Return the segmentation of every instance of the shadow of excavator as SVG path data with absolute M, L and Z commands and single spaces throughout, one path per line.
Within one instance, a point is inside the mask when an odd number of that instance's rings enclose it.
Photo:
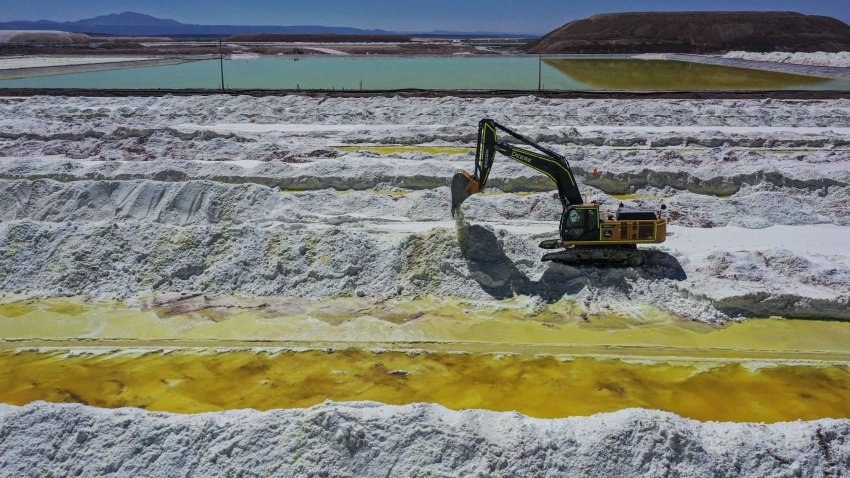
M 669 279 L 681 281 L 686 279 L 687 275 L 676 258 L 664 252 L 655 250 L 649 251 L 647 264 L 639 268 L 611 266 L 574 266 L 552 263 L 539 280 L 531 280 L 506 254 L 502 244 L 492 229 L 478 225 L 473 225 L 463 222 L 458 228 L 458 235 L 461 252 L 473 277 L 486 292 L 497 299 L 505 299 L 518 295 L 537 296 L 548 302 L 556 302 L 566 295 L 576 294 L 586 287 L 617 289 L 628 295 L 633 291 L 628 279 L 643 278 L 652 280 Z

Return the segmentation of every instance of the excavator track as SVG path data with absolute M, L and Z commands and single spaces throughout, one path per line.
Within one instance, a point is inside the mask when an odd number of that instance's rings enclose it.
M 553 262 L 571 265 L 586 264 L 601 264 L 626 265 L 634 267 L 638 267 L 644 265 L 647 261 L 647 257 L 646 252 L 635 247 L 621 247 L 590 246 L 586 247 L 571 247 L 560 251 L 547 254 L 543 256 L 542 261 L 547 262 Z

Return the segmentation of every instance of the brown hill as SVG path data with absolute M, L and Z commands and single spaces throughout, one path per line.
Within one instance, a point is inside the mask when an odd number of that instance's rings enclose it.
M 526 50 L 532 53 L 636 53 L 659 52 L 686 53 L 707 53 L 732 50 L 767 51 L 850 51 L 850 26 L 836 19 L 822 16 L 811 16 L 790 12 L 649 12 L 645 13 L 624 13 L 595 15 L 589 18 L 571 22 L 528 44 Z

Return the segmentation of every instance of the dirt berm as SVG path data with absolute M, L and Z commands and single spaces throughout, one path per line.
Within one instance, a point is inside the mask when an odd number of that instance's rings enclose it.
M 528 44 L 526 50 L 532 53 L 645 53 L 649 52 L 704 53 L 734 50 L 757 51 L 833 52 L 850 50 L 850 26 L 836 19 L 823 16 L 810 16 L 792 12 L 650 12 L 646 13 L 624 13 L 595 15 L 585 19 L 571 22 Z

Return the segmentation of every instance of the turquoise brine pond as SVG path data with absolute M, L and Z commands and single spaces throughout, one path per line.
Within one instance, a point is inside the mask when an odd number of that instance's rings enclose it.
M 352 57 L 324 56 L 304 57 L 276 56 L 253 59 L 237 59 L 224 61 L 225 84 L 228 89 L 330 89 L 342 90 L 446 89 L 538 90 L 538 66 L 543 86 L 547 90 L 850 90 L 850 80 L 824 78 L 776 72 L 674 61 L 650 61 L 615 57 L 593 58 L 546 58 L 540 66 L 535 56 L 486 56 Z M 204 60 L 174 65 L 137 67 L 81 73 L 73 73 L 0 80 L 0 88 L 164 89 L 220 89 L 219 60 Z

